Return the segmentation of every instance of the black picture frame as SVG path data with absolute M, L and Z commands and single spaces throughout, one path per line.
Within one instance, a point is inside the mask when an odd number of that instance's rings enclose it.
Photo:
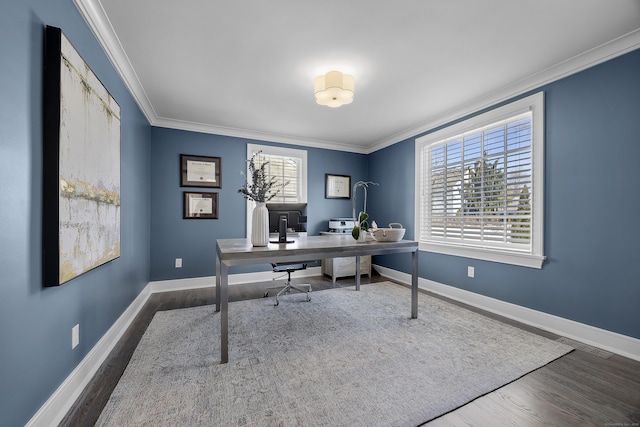
M 351 176 L 349 175 L 325 174 L 325 199 L 351 199 Z
M 218 219 L 218 192 L 183 192 L 183 219 Z
M 194 187 L 221 188 L 221 158 L 217 157 L 180 154 L 180 160 L 181 181 L 180 184 L 181 187 Z

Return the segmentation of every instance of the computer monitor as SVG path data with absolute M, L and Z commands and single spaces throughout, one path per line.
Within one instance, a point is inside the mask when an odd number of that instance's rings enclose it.
M 306 232 L 307 212 L 307 203 L 267 203 L 266 206 L 269 213 L 269 233 L 278 233 L 280 225 L 280 218 L 284 216 L 287 220 L 287 230 L 289 233 L 294 232 Z

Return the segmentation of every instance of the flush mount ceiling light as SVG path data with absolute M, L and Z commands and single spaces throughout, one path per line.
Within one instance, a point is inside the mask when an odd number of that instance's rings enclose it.
M 315 80 L 314 89 L 316 101 L 319 104 L 334 108 L 351 103 L 354 96 L 354 78 L 352 75 L 344 74 L 338 71 L 330 71 L 324 75 L 318 76 Z

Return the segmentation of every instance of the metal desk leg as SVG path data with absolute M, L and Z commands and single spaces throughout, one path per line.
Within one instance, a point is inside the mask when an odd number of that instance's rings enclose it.
M 361 279 L 360 274 L 360 265 L 361 259 L 360 261 L 360 256 L 356 256 L 355 259 L 355 290 L 358 291 L 360 290 L 360 283 Z
M 221 363 L 228 363 L 228 267 L 224 263 L 220 263 L 220 268 L 219 272 L 220 282 L 219 291 L 220 297 L 221 319 L 220 317 L 221 327 Z
M 411 318 L 418 318 L 418 250 L 412 252 L 412 277 L 411 300 Z
M 218 312 L 220 311 L 220 301 L 221 303 L 220 294 L 220 281 L 221 283 L 220 276 L 221 276 L 220 271 L 221 270 L 220 265 L 220 260 L 218 255 L 216 253 L 216 284 L 215 307 L 215 311 Z

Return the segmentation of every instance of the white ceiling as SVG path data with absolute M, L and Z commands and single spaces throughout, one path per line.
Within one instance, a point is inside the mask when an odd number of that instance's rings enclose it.
M 320 2 L 300 0 L 74 0 L 152 125 L 241 137 L 366 153 L 371 152 L 446 122 L 629 51 L 640 48 L 640 0 L 327 0 Z M 334 69 L 355 75 L 355 98 L 352 104 L 333 109 L 315 104 L 313 89 L 314 77 Z

